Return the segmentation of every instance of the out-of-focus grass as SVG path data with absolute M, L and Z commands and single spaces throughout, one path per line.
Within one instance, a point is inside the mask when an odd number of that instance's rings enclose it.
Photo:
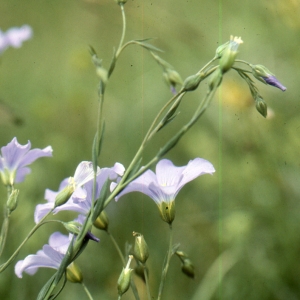
M 285 93 L 257 82 L 262 95 L 273 112 L 270 119 L 263 119 L 256 111 L 246 84 L 232 70 L 226 77 L 210 108 L 197 124 L 167 156 L 177 165 L 183 165 L 195 157 L 204 157 L 213 163 L 216 169 L 215 176 L 205 176 L 190 183 L 180 192 L 176 201 L 175 240 L 195 263 L 196 277 L 193 281 L 181 274 L 179 262 L 174 257 L 166 283 L 165 299 L 190 299 L 199 291 L 208 298 L 210 288 L 202 280 L 212 265 L 225 250 L 233 255 L 236 262 L 222 278 L 222 266 L 226 267 L 226 260 L 210 273 L 216 282 L 221 281 L 212 292 L 212 299 L 298 299 L 300 295 L 298 279 L 299 271 L 298 254 L 300 245 L 299 202 L 299 87 L 299 24 L 298 19 L 299 4 L 295 1 L 274 1 L 267 3 L 260 1 L 161 1 L 157 2 L 127 1 L 125 8 L 128 19 L 127 39 L 154 37 L 153 43 L 167 52 L 160 55 L 173 65 L 183 78 L 195 73 L 212 57 L 217 46 L 227 41 L 230 34 L 241 36 L 245 43 L 239 48 L 239 58 L 266 65 L 288 88 Z M 87 47 L 92 45 L 108 68 L 113 46 L 117 46 L 121 30 L 120 10 L 113 0 L 67 1 L 27 1 L 13 0 L 0 2 L 1 29 L 28 24 L 33 27 L 34 37 L 19 49 L 9 49 L 2 55 L 0 69 L 1 88 L 0 93 L 0 144 L 5 146 L 15 135 L 23 145 L 29 138 L 34 148 L 50 145 L 54 148 L 53 158 L 42 159 L 32 165 L 32 173 L 20 186 L 20 205 L 12 215 L 9 241 L 3 259 L 8 258 L 33 225 L 33 213 L 35 205 L 42 202 L 45 188 L 56 190 L 62 179 L 73 174 L 78 162 L 91 159 L 91 147 L 96 124 L 97 80 Z M 124 52 L 109 83 L 105 100 L 106 133 L 99 166 L 112 166 L 117 160 L 127 166 L 156 112 L 172 96 L 162 79 L 161 69 L 146 51 L 134 46 Z M 167 226 L 160 219 L 154 202 L 138 194 L 132 194 L 109 206 L 107 210 L 111 221 L 111 229 L 120 245 L 132 240 L 132 230 L 144 233 L 150 249 L 149 268 L 154 297 L 158 286 L 161 267 L 167 247 Z M 84 280 L 96 299 L 115 299 L 117 279 L 122 265 L 104 233 L 94 231 L 102 239 L 99 244 L 90 244 L 78 262 L 84 274 Z M 33 299 L 54 271 L 45 269 L 32 277 L 25 274 L 23 280 L 15 277 L 12 264 L 0 277 L 0 294 L 2 299 Z M 156 137 L 153 144 L 145 153 L 145 161 L 158 150 L 162 143 L 186 121 L 206 91 L 205 83 L 197 91 L 186 96 L 176 120 Z M 58 226 L 50 225 L 43 227 L 19 254 L 19 259 L 40 249 L 54 230 L 64 230 Z M 84 294 L 79 285 L 68 284 L 60 298 L 84 299 Z M 70 219 L 74 214 L 62 213 L 54 217 Z M 3 202 L 6 194 L 4 187 L 0 192 Z M 143 284 L 138 281 L 138 286 L 145 295 Z M 133 299 L 129 291 L 123 299 Z

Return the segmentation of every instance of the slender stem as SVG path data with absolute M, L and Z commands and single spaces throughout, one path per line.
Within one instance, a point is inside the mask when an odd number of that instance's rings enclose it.
M 93 300 L 93 298 L 91 294 L 86 286 L 82 281 L 81 284 L 89 299 L 89 300 Z
M 243 60 L 237 59 L 235 59 L 235 62 L 238 62 L 243 63 L 249 66 L 250 68 L 251 66 L 251 64 Z
M 157 300 L 160 300 L 162 295 L 163 290 L 165 281 L 169 266 L 170 260 L 172 256 L 173 253 L 172 252 L 173 234 L 172 226 L 173 225 L 169 224 L 170 232 L 169 244 L 169 248 L 168 250 L 166 262 L 164 268 L 162 272 L 161 282 L 160 283 L 159 292 Z
M 119 295 L 118 298 L 118 300 L 121 300 L 122 295 Z
M 5 205 L 5 210 L 4 219 L 2 225 L 0 239 L 0 258 L 2 254 L 5 246 L 8 232 L 9 227 L 10 217 L 8 209 L 7 209 Z
M 145 265 L 143 265 L 143 268 L 145 280 L 147 290 L 147 294 L 148 300 L 151 300 L 152 299 L 151 296 L 149 284 L 149 280 L 147 270 Z
M 126 264 L 126 260 L 125 262 L 124 256 L 121 250 L 112 234 L 107 230 L 108 231 L 106 231 L 115 247 L 122 262 L 123 266 L 127 265 Z
M 121 10 L 122 14 L 123 26 L 122 30 L 122 34 L 118 48 L 116 53 L 116 57 L 117 59 L 120 53 L 121 53 L 121 49 L 124 41 L 126 29 L 126 18 L 124 8 L 124 4 L 122 3 L 120 3 Z
M 52 213 L 53 209 L 47 213 L 41 220 L 38 224 L 37 223 L 29 233 L 27 236 L 16 250 L 12 255 L 5 263 L 0 266 L 0 273 L 4 271 L 15 258 L 16 257 L 23 246 L 28 240 L 35 232 L 38 228 L 44 224 L 43 220 L 51 213 Z
M 9 228 L 10 216 L 10 212 L 6 204 L 4 207 L 5 214 L 4 212 L 4 219 L 2 225 L 0 237 L 0 258 L 2 254 L 5 246 Z M 8 200 L 11 194 L 12 190 L 12 186 L 7 185 L 7 200 Z
M 199 74 L 205 70 L 205 68 L 206 68 L 212 63 L 219 58 L 215 57 L 212 59 L 204 66 L 197 72 L 197 75 L 201 75 Z

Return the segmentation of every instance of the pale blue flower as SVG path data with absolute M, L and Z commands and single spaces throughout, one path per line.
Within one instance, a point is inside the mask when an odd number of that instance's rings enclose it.
M 23 181 L 26 175 L 32 171 L 26 166 L 33 162 L 37 159 L 41 157 L 48 156 L 46 157 L 52 156 L 52 150 L 51 145 L 43 149 L 34 149 L 30 150 L 31 146 L 30 140 L 26 145 L 20 145 L 15 137 L 8 145 L 1 148 L 0 163 L 0 173 L 2 180 L 5 185 L 12 185 Z
M 22 278 L 22 273 L 25 272 L 31 275 L 35 274 L 40 267 L 44 267 L 49 268 L 58 269 L 66 253 L 68 248 L 71 241 L 70 236 L 69 237 L 60 233 L 61 232 L 55 232 L 50 236 L 49 240 L 49 244 L 44 245 L 42 250 L 40 250 L 34 255 L 29 255 L 23 260 L 18 261 L 15 267 L 15 274 L 20 278 Z
M 64 211 L 64 210 L 77 212 L 85 216 L 89 211 L 91 207 L 92 202 L 93 180 L 93 176 L 87 180 L 81 181 L 81 185 L 77 185 L 77 187 L 69 200 L 64 204 L 54 209 L 54 214 L 60 211 Z M 107 179 L 112 180 L 117 180 L 118 177 L 124 175 L 124 167 L 120 163 L 116 163 L 112 168 L 105 168 L 99 169 L 97 173 L 96 188 L 96 200 L 99 196 L 102 188 L 104 184 Z M 58 193 L 47 189 L 45 193 L 45 198 L 48 202 L 44 204 L 38 204 L 36 207 L 34 217 L 36 223 L 38 223 L 42 218 L 45 215 L 54 207 L 55 200 L 57 195 L 68 185 L 69 179 L 65 179 L 61 182 Z M 74 177 L 75 179 L 76 172 Z
M 163 202 L 168 203 L 174 201 L 178 193 L 184 185 L 199 176 L 206 174 L 211 174 L 215 172 L 213 165 L 207 160 L 201 158 L 197 158 L 188 162 L 187 166 L 177 167 L 168 159 L 164 159 L 159 161 L 156 166 L 156 173 L 150 170 L 145 171 L 144 173 L 125 187 L 116 197 L 116 201 L 125 194 L 132 192 L 141 192 L 147 195 L 154 200 L 157 205 Z M 112 188 L 113 190 L 117 184 L 112 184 Z

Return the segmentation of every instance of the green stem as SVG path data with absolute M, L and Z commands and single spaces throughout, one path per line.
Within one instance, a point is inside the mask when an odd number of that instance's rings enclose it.
M 162 295 L 163 290 L 165 281 L 169 266 L 171 257 L 172 257 L 172 252 L 173 234 L 172 226 L 173 225 L 169 224 L 170 232 L 169 244 L 169 248 L 168 250 L 166 262 L 164 268 L 162 272 L 161 282 L 160 283 L 159 292 L 157 300 L 160 300 Z
M 122 252 L 115 239 L 111 233 L 108 230 L 106 231 L 115 247 L 122 262 L 123 266 L 127 265 L 126 264 L 126 261 L 125 260 Z
M 151 296 L 149 284 L 149 280 L 147 270 L 145 265 L 143 265 L 143 268 L 145 280 L 147 290 L 147 294 L 148 300 L 151 300 L 152 299 Z
M 116 60 L 120 54 L 122 50 L 122 46 L 124 41 L 126 29 L 126 18 L 124 9 L 124 5 L 125 4 L 121 3 L 120 6 L 122 14 L 123 25 L 121 38 L 120 41 L 116 54 Z
M 82 281 L 81 284 L 89 299 L 89 300 L 93 300 L 93 298 L 91 294 L 86 286 Z
M 8 232 L 9 227 L 10 217 L 8 209 L 5 206 L 5 212 L 4 219 L 2 225 L 0 239 L 0 258 L 2 254 L 5 246 Z
M 4 218 L 1 229 L 0 242 L 0 258 L 2 254 L 5 246 L 8 233 L 10 218 L 10 212 L 6 204 L 4 207 L 5 214 L 4 212 Z M 7 200 L 8 200 L 11 194 L 12 190 L 12 186 L 7 186 Z
M 235 59 L 235 62 L 239 62 L 247 65 L 250 67 L 251 67 L 251 64 L 243 60 L 237 59 Z
M 210 60 L 207 64 L 200 69 L 196 74 L 198 75 L 202 74 L 200 73 L 203 72 L 205 69 L 206 68 L 212 63 L 219 58 L 215 57 L 214 58 Z
M 15 258 L 16 257 L 23 246 L 28 240 L 35 232 L 40 226 L 44 224 L 44 220 L 51 212 L 52 214 L 53 209 L 47 213 L 41 220 L 38 224 L 37 223 L 29 233 L 27 236 L 16 250 L 12 255 L 5 263 L 0 266 L 0 273 L 4 271 L 10 264 Z

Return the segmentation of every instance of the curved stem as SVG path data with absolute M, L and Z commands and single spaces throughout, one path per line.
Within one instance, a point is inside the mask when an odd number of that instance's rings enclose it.
M 91 294 L 86 286 L 82 281 L 81 284 L 89 299 L 89 300 L 93 300 L 93 298 Z
M 219 58 L 215 57 L 212 59 L 204 66 L 195 74 L 200 75 L 200 73 L 204 71 L 205 69 L 206 68 L 212 63 L 218 59 Z
M 160 300 L 162 295 L 163 290 L 165 281 L 169 266 L 170 260 L 172 256 L 173 253 L 172 252 L 173 234 L 172 226 L 173 225 L 169 224 L 170 231 L 169 246 L 166 261 L 164 268 L 162 272 L 161 282 L 160 283 L 159 292 L 157 300 Z
M 243 63 L 249 66 L 250 68 L 251 66 L 251 64 L 243 60 L 237 59 L 235 59 L 235 62 L 238 62 Z
M 27 241 L 35 232 L 38 228 L 44 224 L 46 223 L 44 222 L 43 222 L 50 213 L 52 213 L 53 209 L 47 213 L 41 220 L 38 224 L 37 223 L 29 233 L 27 236 L 16 250 L 12 255 L 5 263 L 0 266 L 0 273 L 4 271 L 10 264 L 15 258 L 16 257 L 23 246 Z
M 117 59 L 120 54 L 122 50 L 122 48 L 121 50 L 124 41 L 126 29 L 126 18 L 124 9 L 124 5 L 125 4 L 121 3 L 120 4 L 122 15 L 123 24 L 122 33 L 120 41 L 116 54 L 116 57 Z

